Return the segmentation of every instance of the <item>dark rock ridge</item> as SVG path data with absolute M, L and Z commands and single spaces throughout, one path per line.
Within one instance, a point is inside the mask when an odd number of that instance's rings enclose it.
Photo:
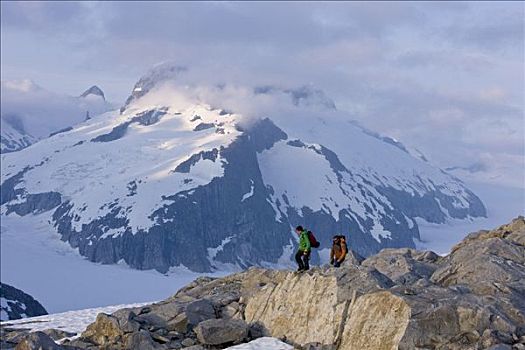
M 81 94 L 81 95 L 79 96 L 84 98 L 90 95 L 100 96 L 105 102 L 105 96 L 103 92 L 98 86 L 94 85 L 95 86 L 92 86 Z
M 120 139 L 125 136 L 126 133 L 129 126 L 134 123 L 137 123 L 141 125 L 146 126 L 152 125 L 158 122 L 162 116 L 166 114 L 166 109 L 153 109 L 138 114 L 134 117 L 128 121 L 119 125 L 114 127 L 109 133 L 100 135 L 92 139 L 91 142 L 107 142 L 114 141 Z
M 469 235 L 444 258 L 430 251 L 418 251 L 411 249 L 385 249 L 363 261 L 354 259 L 346 261 L 341 268 L 317 267 L 304 273 L 253 268 L 244 272 L 217 279 L 200 277 L 165 301 L 142 307 L 120 310 L 110 315 L 102 314 L 76 340 L 64 342 L 63 348 L 98 349 L 179 349 L 197 345 L 216 350 L 263 336 L 273 336 L 293 345 L 297 349 L 368 350 L 413 349 L 457 350 L 506 349 L 517 350 L 525 348 L 525 219 L 521 217 L 492 231 L 482 231 Z
M 0 308 L 2 317 L 2 321 L 38 316 L 47 314 L 47 312 L 43 306 L 31 296 L 16 288 L 4 283 L 0 283 L 0 292 L 1 306 Z
M 51 137 L 58 134 L 67 132 L 73 130 L 73 127 L 70 126 L 54 132 L 49 135 L 49 137 Z

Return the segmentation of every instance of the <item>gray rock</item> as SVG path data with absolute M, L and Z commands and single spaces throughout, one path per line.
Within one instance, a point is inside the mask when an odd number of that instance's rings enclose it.
M 35 332 L 31 333 L 22 339 L 18 344 L 15 349 L 18 350 L 63 350 L 63 348 L 54 342 L 49 336 L 42 332 Z
M 352 265 L 359 266 L 365 259 L 365 258 L 355 251 L 351 249 L 349 249 L 346 256 L 345 260 L 343 263 L 343 265 L 351 264 Z
M 240 305 L 236 302 L 227 305 L 221 308 L 220 311 L 221 318 L 242 318 Z
M 166 326 L 168 330 L 173 331 L 180 333 L 187 333 L 189 324 L 187 316 L 185 312 L 182 312 L 174 318 L 168 322 Z
M 185 347 L 189 347 L 195 345 L 196 341 L 190 338 L 187 338 L 185 339 L 180 343 Z
M 63 346 L 68 350 L 75 350 L 79 349 L 86 350 L 98 350 L 101 348 L 100 347 L 92 343 L 77 338 L 71 341 L 67 340 L 63 342 Z
M 80 339 L 100 346 L 104 346 L 120 341 L 124 333 L 120 327 L 118 319 L 116 317 L 102 313 L 99 313 L 97 316 L 96 321 L 88 326 L 84 332 L 81 335 Z
M 438 258 L 434 258 L 432 251 L 428 253 L 418 252 L 411 249 L 403 248 L 401 249 L 384 249 L 377 254 L 370 257 L 363 261 L 362 265 L 376 268 L 379 271 L 384 274 L 397 283 L 408 285 L 412 284 L 423 278 L 430 278 L 438 266 L 434 262 Z
M 240 320 L 211 319 L 199 323 L 195 329 L 195 332 L 200 343 L 207 345 L 218 345 L 230 343 L 237 343 L 242 341 L 248 336 L 248 326 L 244 321 Z
M 3 342 L 11 343 L 12 344 L 16 344 L 18 343 L 25 337 L 30 333 L 30 329 L 23 329 L 11 328 L 1 327 L 0 330 L 0 337 Z
M 337 278 L 337 295 L 339 301 L 351 300 L 354 296 L 354 294 L 359 295 L 392 287 L 394 284 L 389 278 L 372 267 L 357 267 L 350 265 L 343 265 L 341 268 L 337 269 L 335 275 Z
M 194 326 L 205 320 L 212 319 L 216 318 L 216 314 L 214 306 L 212 302 L 205 299 L 201 299 L 188 304 L 185 311 L 189 324 Z
M 151 336 L 148 332 L 144 330 L 139 330 L 141 331 L 126 335 L 125 346 L 126 344 L 126 349 L 155 350 L 166 348 L 155 343 Z
M 123 333 L 131 333 L 139 331 L 140 327 L 140 323 L 135 320 L 137 316 L 133 310 L 129 309 L 121 309 L 112 314 L 118 321 L 119 326 Z
M 496 344 L 498 345 L 494 345 L 487 349 L 490 350 L 512 350 L 512 346 L 507 344 Z
M 44 333 L 49 336 L 49 337 L 55 341 L 56 341 L 60 340 L 64 338 L 68 338 L 72 337 L 76 335 L 76 333 L 72 332 L 68 332 L 63 330 L 57 329 L 48 329 L 41 331 Z
M 201 345 L 194 345 L 192 346 L 191 346 L 183 348 L 185 350 L 205 350 L 205 348 Z
M 170 342 L 170 339 L 157 333 L 150 333 L 151 338 L 157 342 L 162 343 L 160 344 L 165 344 Z

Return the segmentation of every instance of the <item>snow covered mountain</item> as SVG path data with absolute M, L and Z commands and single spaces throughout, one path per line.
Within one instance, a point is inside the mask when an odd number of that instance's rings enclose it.
M 39 316 L 48 314 L 47 312 L 41 304 L 29 295 L 18 289 L 4 283 L 0 284 L 0 321 L 19 319 L 22 318 Z
M 194 86 L 184 80 L 185 69 L 162 64 L 140 79 L 126 103 L 119 111 L 105 113 L 15 154 L 2 155 L 1 215 L 30 215 L 52 210 L 52 224 L 63 239 L 92 261 L 107 263 L 125 262 L 132 267 L 167 272 L 170 267 L 182 265 L 199 272 L 223 268 L 278 264 L 289 260 L 296 238 L 291 230 L 298 223 L 312 229 L 325 249 L 334 233 L 345 233 L 353 249 L 366 256 L 386 247 L 412 247 L 419 234 L 416 217 L 435 223 L 442 223 L 451 218 L 463 219 L 486 216 L 485 206 L 461 181 L 409 154 L 398 142 L 367 131 L 357 125 L 320 91 L 308 86 L 295 89 L 274 87 L 243 87 L 226 85 Z
M 90 117 L 112 109 L 111 105 L 107 102 L 101 89 L 96 86 L 91 87 L 78 97 L 57 94 L 46 90 L 29 80 L 21 81 L 1 81 L 1 99 L 2 109 L 0 118 L 1 122 L 1 143 L 0 152 L 4 153 L 16 151 L 29 146 L 39 140 L 47 137 L 51 134 L 70 128 Z
M 0 119 L 0 127 L 1 131 L 0 138 L 0 153 L 4 153 L 13 152 L 24 148 L 29 146 L 37 141 L 37 139 L 31 135 L 25 132 L 23 125 L 17 124 L 16 119 L 9 123 L 9 118 L 4 118 L 3 115 Z

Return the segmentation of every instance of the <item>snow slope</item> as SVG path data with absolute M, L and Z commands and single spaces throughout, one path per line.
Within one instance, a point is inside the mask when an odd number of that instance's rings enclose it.
M 28 293 L 41 302 L 44 307 L 51 313 L 127 303 L 141 303 L 151 301 L 162 300 L 176 293 L 178 289 L 187 284 L 200 275 L 181 268 L 174 268 L 165 275 L 155 271 L 140 271 L 129 268 L 125 264 L 111 265 L 96 264 L 87 260 L 65 242 L 60 241 L 58 234 L 52 231 L 47 221 L 51 218 L 47 213 L 36 216 L 29 215 L 22 218 L 15 216 L 2 217 L 0 241 L 0 274 L 3 282 L 14 285 Z
M 488 229 L 492 229 L 510 221 L 520 215 L 525 215 L 525 191 L 521 188 L 504 186 L 486 183 L 469 183 L 469 188 L 473 189 L 480 197 L 487 207 L 487 218 L 473 218 L 469 220 L 457 220 L 449 219 L 446 223 L 442 224 L 429 223 L 421 219 L 417 219 L 420 230 L 421 239 L 415 242 L 418 249 L 423 249 L 432 250 L 439 254 L 443 255 L 448 254 L 453 246 L 461 241 L 464 237 L 470 233 Z
M 96 316 L 100 313 L 110 314 L 122 308 L 135 307 L 142 306 L 149 303 L 134 303 L 136 304 L 117 305 L 95 308 L 78 310 L 52 314 L 47 315 L 2 322 L 2 326 L 9 325 L 10 328 L 21 328 L 30 329 L 33 331 L 42 331 L 48 329 L 58 329 L 69 332 L 73 332 L 78 334 L 84 331 L 88 325 L 92 323 L 96 320 Z
M 1 131 L 0 140 L 0 153 L 4 153 L 16 151 L 23 148 L 27 147 L 37 141 L 35 137 L 25 132 L 23 129 L 17 128 L 2 118 L 0 118 L 0 127 Z

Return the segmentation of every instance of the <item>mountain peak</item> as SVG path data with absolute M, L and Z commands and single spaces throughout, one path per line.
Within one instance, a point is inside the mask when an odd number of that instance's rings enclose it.
M 186 67 L 178 65 L 170 61 L 158 64 L 151 69 L 144 75 L 139 80 L 134 86 L 131 95 L 127 99 L 124 106 L 120 109 L 122 113 L 130 103 L 145 95 L 154 87 L 159 84 L 167 81 L 176 79 L 181 73 L 187 70 Z
M 80 95 L 80 97 L 84 97 L 84 98 L 90 95 L 100 96 L 105 102 L 105 98 L 104 93 L 98 86 L 94 85 L 92 86 Z

